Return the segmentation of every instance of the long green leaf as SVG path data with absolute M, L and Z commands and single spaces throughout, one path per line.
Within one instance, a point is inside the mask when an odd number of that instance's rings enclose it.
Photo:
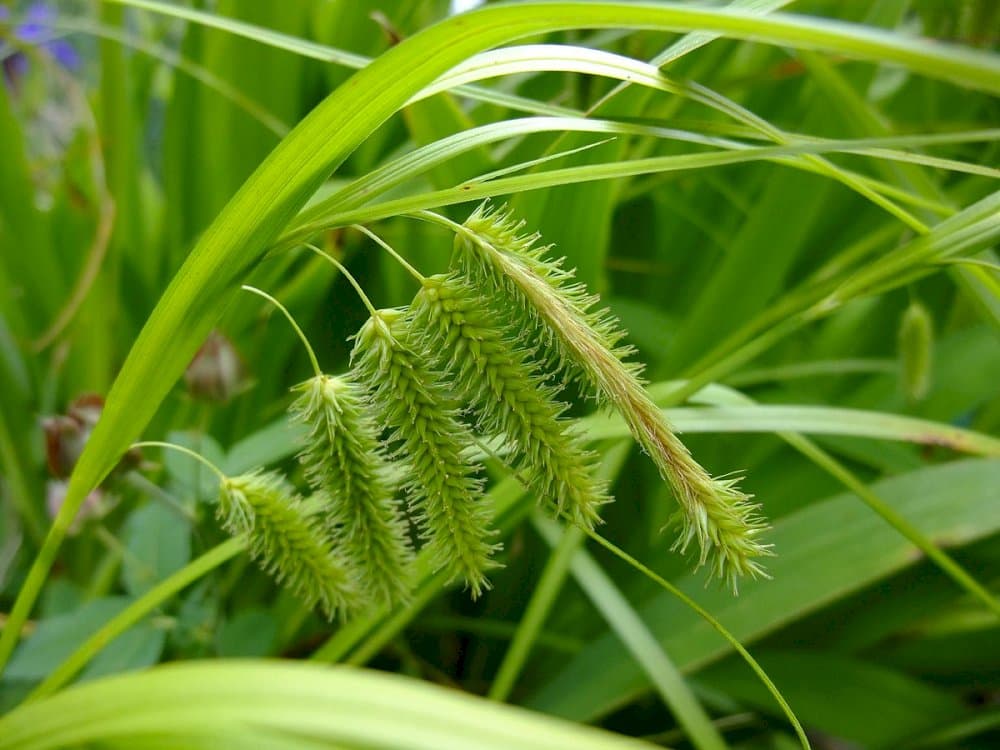
M 595 560 L 583 549 L 577 549 L 570 562 L 570 568 L 575 579 L 630 653 L 634 660 L 645 672 L 695 747 L 724 749 L 726 744 L 678 670 L 673 660 L 652 635 L 626 598 Z M 554 549 L 565 535 L 581 540 L 585 535 L 579 528 L 563 529 L 556 523 L 536 514 L 532 520 L 536 529 Z
M 665 413 L 671 421 L 689 432 L 725 433 L 794 432 L 807 434 L 844 435 L 882 440 L 893 440 L 946 447 L 956 451 L 1000 458 L 1000 439 L 984 434 L 931 421 L 893 414 L 832 407 L 753 404 L 749 405 L 666 409 Z M 626 437 L 630 434 L 619 417 L 599 414 L 587 418 L 584 423 L 588 437 L 595 440 Z
M 296 737 L 347 750 L 379 747 L 403 750 L 565 750 L 605 750 L 652 747 L 644 743 L 586 727 L 576 726 L 406 678 L 362 670 L 301 663 L 216 661 L 162 666 L 140 673 L 96 681 L 19 708 L 0 720 L 0 750 L 51 750 L 109 743 L 134 750 L 145 750 L 150 739 L 158 741 L 214 737 L 218 747 L 227 747 L 230 736 L 248 732 L 274 733 L 283 747 L 294 746 Z

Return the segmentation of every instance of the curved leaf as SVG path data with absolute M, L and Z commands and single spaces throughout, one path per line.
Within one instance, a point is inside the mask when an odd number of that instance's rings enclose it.
M 651 745 L 585 727 L 576 726 L 406 678 L 351 668 L 332 668 L 318 664 L 254 661 L 214 661 L 161 666 L 140 674 L 102 679 L 17 709 L 0 720 L 0 750 L 55 750 L 99 743 L 139 750 L 169 742 L 195 742 L 204 747 L 230 746 L 230 738 L 249 732 L 275 734 L 275 746 L 294 747 L 299 738 L 347 750 L 380 747 L 408 750 L 510 750 L 560 750 L 571 747 L 580 750 L 640 750 Z

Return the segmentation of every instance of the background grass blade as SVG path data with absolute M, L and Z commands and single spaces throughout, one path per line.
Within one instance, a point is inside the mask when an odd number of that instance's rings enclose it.
M 585 551 L 577 549 L 570 563 L 570 568 L 576 580 L 632 655 L 636 662 L 646 673 L 658 692 L 684 729 L 692 745 L 699 748 L 725 748 L 727 745 L 686 683 L 670 657 L 651 635 L 632 607 L 599 566 Z M 554 549 L 565 536 L 584 537 L 584 533 L 577 529 L 561 530 L 558 524 L 537 515 L 532 520 L 537 530 Z

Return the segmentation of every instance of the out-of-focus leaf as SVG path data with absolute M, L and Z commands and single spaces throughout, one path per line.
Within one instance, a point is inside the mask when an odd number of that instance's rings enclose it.
M 18 709 L 0 719 L 0 750 L 51 750 L 112 741 L 114 747 L 146 748 L 145 738 L 158 738 L 160 743 L 206 737 L 229 738 L 230 732 L 240 734 L 248 728 L 311 740 L 347 750 L 379 747 L 403 750 L 511 750 L 624 750 L 656 747 L 646 743 L 583 726 L 574 725 L 412 679 L 353 668 L 332 669 L 320 664 L 217 661 L 161 666 L 137 675 L 111 678 L 70 689 Z
M 242 611 L 224 622 L 219 628 L 216 635 L 216 647 L 220 657 L 260 657 L 270 655 L 276 640 L 278 629 L 278 623 L 274 615 L 263 609 L 254 608 Z
M 35 680 L 44 678 L 106 621 L 126 607 L 130 600 L 124 597 L 108 597 L 89 602 L 74 611 L 41 621 L 33 635 L 24 641 L 15 652 L 4 677 L 12 680 Z M 117 644 L 111 644 L 108 650 L 113 650 Z
M 191 549 L 189 524 L 176 510 L 157 502 L 151 502 L 132 513 L 124 526 L 123 540 L 127 553 L 123 559 L 122 577 L 126 590 L 135 597 L 140 595 L 186 564 L 190 559 Z
M 970 711 L 956 696 L 918 681 L 898 672 L 844 656 L 807 651 L 769 651 L 758 652 L 757 658 L 772 679 L 780 685 L 802 721 L 809 727 L 873 750 L 903 747 L 904 741 L 921 733 L 966 717 Z M 742 662 L 732 659 L 705 670 L 699 677 L 699 681 L 757 709 L 773 713 L 773 703 L 770 696 L 746 670 Z

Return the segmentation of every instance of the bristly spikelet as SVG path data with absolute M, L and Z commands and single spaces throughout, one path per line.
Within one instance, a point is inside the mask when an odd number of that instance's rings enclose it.
M 336 547 L 357 570 L 363 591 L 376 604 L 389 607 L 407 602 L 410 592 L 410 564 L 412 557 L 405 520 L 385 479 L 387 461 L 378 442 L 378 431 L 365 409 L 364 394 L 360 386 L 342 377 L 318 375 L 295 387 L 301 393 L 291 407 L 293 417 L 308 428 L 309 432 L 299 457 L 311 487 L 328 498 L 328 525 L 333 535 Z
M 496 306 L 515 310 L 524 328 L 545 331 L 541 339 L 558 366 L 573 373 L 596 391 L 601 402 L 614 406 L 621 413 L 637 441 L 654 462 L 663 478 L 670 484 L 681 508 L 677 519 L 682 527 L 675 546 L 683 552 L 694 539 L 700 546 L 699 565 L 709 562 L 713 575 L 726 580 L 735 591 L 739 577 L 766 575 L 756 558 L 770 554 L 770 548 L 758 539 L 766 526 L 749 497 L 737 489 L 735 479 L 713 479 L 692 457 L 643 387 L 637 366 L 621 360 L 628 352 L 618 346 L 623 334 L 607 310 L 593 310 L 597 298 L 573 281 L 573 273 L 543 256 L 548 248 L 535 248 L 538 235 L 521 236 L 522 225 L 508 214 L 489 211 L 482 206 L 473 213 L 455 238 L 455 258 L 460 268 L 482 288 L 490 289 Z
M 933 324 L 930 314 L 925 306 L 917 300 L 912 300 L 901 318 L 898 336 L 898 346 L 901 380 L 907 398 L 913 401 L 919 401 L 925 398 L 930 389 L 933 365 L 933 347 L 934 339 Z
M 344 615 L 357 605 L 358 592 L 348 568 L 332 550 L 320 526 L 306 513 L 301 499 L 282 477 L 274 473 L 256 472 L 227 479 L 221 485 L 217 514 L 224 528 L 234 536 L 247 536 L 250 555 L 280 584 L 286 586 L 310 606 L 318 605 L 331 620 L 336 613 Z
M 495 533 L 489 529 L 490 513 L 482 498 L 482 483 L 469 456 L 472 439 L 468 428 L 460 422 L 458 404 L 440 379 L 413 350 L 408 342 L 403 311 L 381 310 L 372 315 L 357 335 L 351 362 L 358 381 L 369 384 L 374 409 L 394 431 L 388 441 L 399 448 L 394 456 L 406 460 L 409 477 L 405 485 L 413 512 L 435 569 L 447 571 L 449 577 L 462 577 L 475 599 L 490 585 L 484 573 L 494 565 L 490 555 L 497 548 L 488 541 Z
M 559 418 L 566 407 L 555 399 L 555 389 L 542 383 L 542 375 L 534 373 L 527 346 L 518 344 L 495 323 L 497 316 L 489 314 L 487 303 L 473 287 L 458 275 L 438 275 L 426 279 L 411 305 L 412 329 L 423 336 L 425 350 L 438 354 L 439 362 L 456 374 L 455 387 L 461 397 L 472 405 L 478 416 L 480 428 L 486 433 L 504 435 L 515 448 L 520 459 L 518 467 L 525 470 L 540 498 L 551 501 L 559 512 L 565 512 L 588 528 L 599 522 L 598 507 L 609 500 L 606 486 L 593 475 L 594 455 L 584 449 L 571 428 L 572 422 Z

